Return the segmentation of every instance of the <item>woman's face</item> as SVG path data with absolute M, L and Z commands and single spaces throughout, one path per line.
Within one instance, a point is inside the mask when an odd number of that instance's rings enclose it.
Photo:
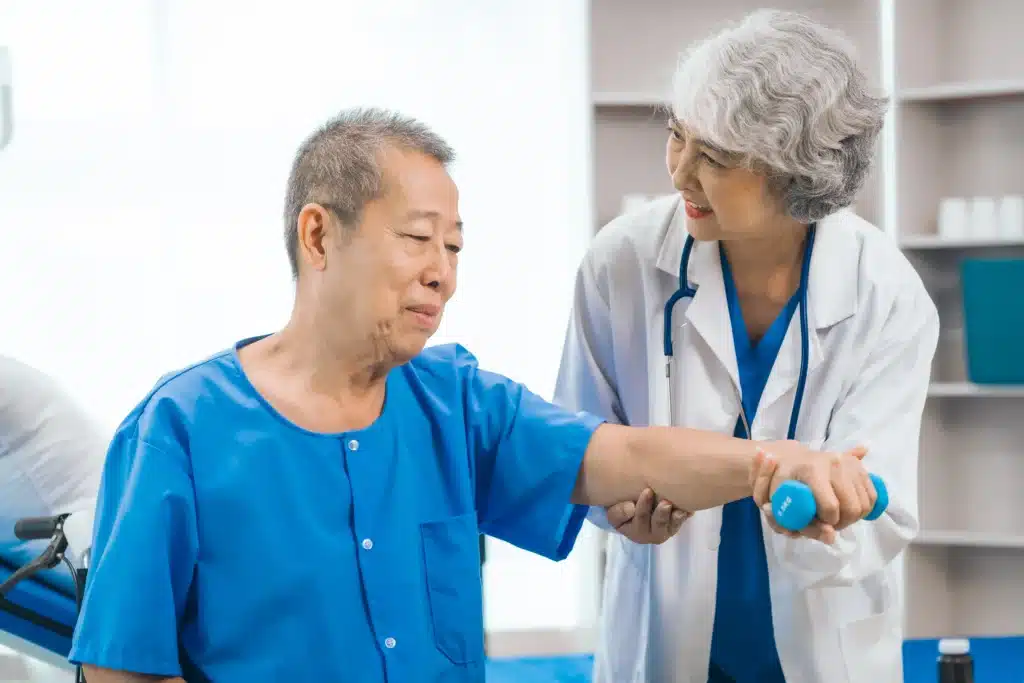
M 666 151 L 666 163 L 674 185 L 684 198 L 689 232 L 697 240 L 709 241 L 764 236 L 772 224 L 784 215 L 782 202 L 770 195 L 767 177 L 740 165 L 738 159 L 689 135 L 681 124 L 673 119 L 670 123 Z

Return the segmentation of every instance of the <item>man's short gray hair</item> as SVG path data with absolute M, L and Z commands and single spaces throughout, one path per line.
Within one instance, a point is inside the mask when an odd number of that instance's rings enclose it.
M 383 195 L 385 190 L 379 155 L 386 146 L 415 151 L 432 157 L 446 167 L 454 161 L 455 153 L 448 143 L 423 123 L 395 112 L 376 108 L 358 108 L 343 111 L 322 126 L 303 142 L 294 159 L 287 185 L 284 220 L 286 248 L 293 276 L 298 277 L 298 217 L 305 204 L 316 202 L 332 211 L 345 226 L 357 226 L 365 204 Z
M 799 221 L 811 223 L 850 205 L 863 185 L 874 160 L 876 143 L 888 106 L 888 99 L 870 93 L 864 72 L 858 67 L 852 48 L 842 35 L 798 14 L 772 10 L 757 10 L 738 23 L 697 45 L 682 59 L 675 76 L 672 113 L 686 131 L 716 147 L 738 155 L 746 163 L 769 174 L 773 189 L 780 191 L 788 213 Z

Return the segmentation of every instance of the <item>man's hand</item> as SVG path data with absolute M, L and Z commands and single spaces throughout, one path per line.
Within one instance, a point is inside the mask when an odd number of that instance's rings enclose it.
M 836 532 L 864 518 L 873 508 L 877 495 L 861 460 L 866 454 L 866 450 L 859 447 L 847 453 L 824 453 L 812 451 L 795 442 L 775 442 L 766 446 L 767 450 L 758 456 L 751 473 L 751 484 L 755 501 L 765 514 L 771 527 L 777 532 L 792 537 L 807 537 L 830 544 L 834 542 Z M 771 511 L 771 496 L 782 483 L 792 478 L 810 486 L 816 502 L 818 516 L 807 528 L 798 532 L 792 532 L 781 527 L 775 521 Z
M 635 543 L 644 544 L 661 544 L 677 533 L 685 521 L 692 515 L 688 512 L 674 508 L 672 504 L 664 499 L 656 503 L 656 497 L 652 489 L 645 489 L 636 502 L 626 501 L 606 508 L 608 521 L 617 531 Z

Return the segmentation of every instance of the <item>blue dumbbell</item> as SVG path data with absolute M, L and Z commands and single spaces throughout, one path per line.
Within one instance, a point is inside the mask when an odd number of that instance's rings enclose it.
M 771 498 L 773 516 L 779 525 L 788 530 L 797 532 L 807 527 L 816 516 L 816 502 L 809 486 L 800 481 L 790 480 L 780 485 Z M 889 502 L 887 489 L 883 481 L 878 475 L 869 474 L 876 491 L 876 502 L 870 513 L 864 519 L 875 520 L 885 512 Z

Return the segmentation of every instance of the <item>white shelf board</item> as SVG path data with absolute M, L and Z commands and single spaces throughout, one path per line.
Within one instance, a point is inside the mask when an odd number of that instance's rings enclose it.
M 972 100 L 1013 96 L 1024 96 L 1024 80 L 993 80 L 991 81 L 975 81 L 956 83 L 949 83 L 930 86 L 903 89 L 899 91 L 898 100 L 904 103 L 948 102 L 966 100 Z
M 967 382 L 934 382 L 929 386 L 928 396 L 933 397 L 982 397 L 1005 398 L 1024 398 L 1024 386 L 1018 385 L 980 385 Z
M 596 107 L 623 107 L 654 108 L 666 105 L 666 97 L 652 93 L 632 92 L 599 92 L 593 94 L 593 102 Z
M 913 541 L 913 545 L 921 545 L 955 547 L 987 548 L 1024 549 L 1024 535 L 1000 533 L 994 533 L 963 531 L 922 530 Z
M 932 397 L 991 397 L 1024 398 L 1024 386 L 1018 385 L 981 385 L 968 382 L 934 382 L 930 385 L 928 395 Z
M 1024 237 L 1018 238 L 959 238 L 955 239 L 936 235 L 909 235 L 900 239 L 901 248 L 909 250 L 969 249 L 976 248 L 987 248 L 1011 246 L 1024 246 Z

